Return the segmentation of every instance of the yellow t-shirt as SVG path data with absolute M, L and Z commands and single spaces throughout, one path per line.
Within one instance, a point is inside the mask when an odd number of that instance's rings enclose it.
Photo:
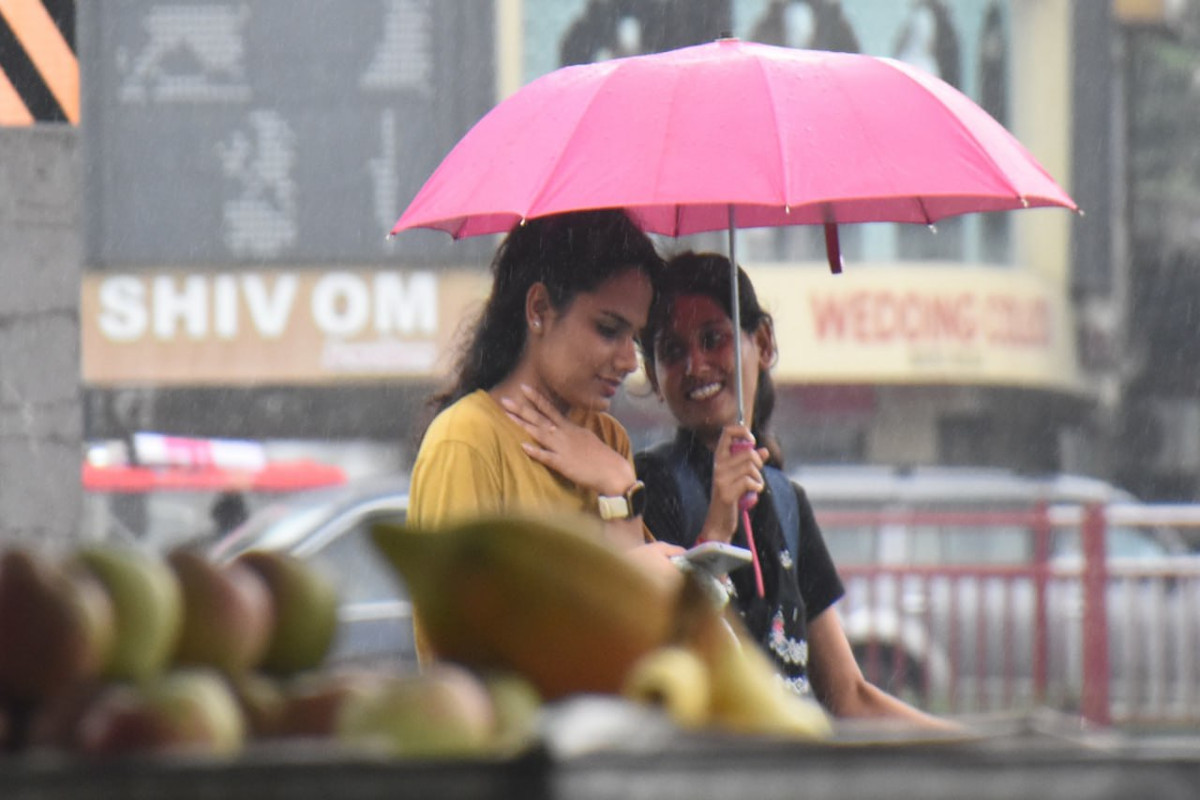
M 528 513 L 571 511 L 597 514 L 597 501 L 594 491 L 579 487 L 526 454 L 520 444 L 533 441 L 488 392 L 478 389 L 439 413 L 426 432 L 412 471 L 408 520 L 418 528 L 437 528 L 460 518 L 509 511 Z M 626 459 L 631 460 L 631 444 L 623 427 L 607 413 L 584 412 L 573 415 L 571 420 L 594 432 L 600 439 Z
M 533 440 L 485 390 L 476 390 L 437 414 L 424 435 L 411 475 L 408 521 L 417 528 L 437 529 L 458 519 L 490 513 L 513 511 L 529 513 L 571 511 L 598 514 L 596 494 L 569 481 L 524 453 L 520 443 Z M 590 412 L 571 416 L 573 421 L 594 432 L 598 437 L 626 459 L 631 461 L 631 446 L 625 429 L 609 414 Z M 425 666 L 433 656 L 433 650 L 422 629 L 419 616 L 414 615 L 414 635 L 419 662 Z M 645 538 L 651 538 L 643 526 Z

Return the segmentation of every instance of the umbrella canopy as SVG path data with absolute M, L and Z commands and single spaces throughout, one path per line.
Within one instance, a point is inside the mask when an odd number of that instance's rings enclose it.
M 418 227 L 444 230 L 456 238 L 506 232 L 523 219 L 590 208 L 624 207 L 645 231 L 675 236 L 737 227 L 889 221 L 927 224 L 957 214 L 1046 206 L 1077 206 L 1011 134 L 966 96 L 939 79 L 899 61 L 865 55 L 792 49 L 722 38 L 717 42 L 660 53 L 563 68 L 533 81 L 488 112 L 451 151 L 404 212 L 391 233 Z

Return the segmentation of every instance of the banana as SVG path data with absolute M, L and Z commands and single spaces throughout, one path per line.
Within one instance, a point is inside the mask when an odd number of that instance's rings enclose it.
M 689 576 L 685 581 L 679 600 L 673 641 L 693 651 L 708 668 L 710 691 L 709 720 L 711 724 L 731 731 L 803 739 L 827 738 L 832 732 L 832 726 L 824 710 L 816 702 L 802 698 L 787 688 L 768 657 L 750 637 L 741 621 L 731 611 L 718 609 L 709 598 L 703 585 Z
M 584 516 L 552 517 L 495 516 L 477 519 L 440 531 L 419 530 L 394 523 L 377 523 L 371 532 L 375 543 L 406 583 L 424 633 L 440 657 L 480 669 L 512 669 L 530 680 L 547 701 L 578 692 L 618 693 L 630 668 L 639 658 L 665 642 L 672 628 L 676 595 L 600 541 L 599 522 Z
M 685 728 L 698 728 L 710 723 L 710 709 L 711 691 L 708 668 L 693 651 L 683 647 L 667 645 L 651 652 L 637 661 L 628 675 L 622 688 L 622 694 L 628 698 L 644 704 L 661 706 L 675 723 Z

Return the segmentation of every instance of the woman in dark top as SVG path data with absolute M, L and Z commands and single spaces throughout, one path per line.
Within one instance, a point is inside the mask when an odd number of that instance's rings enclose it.
M 791 686 L 801 694 L 814 694 L 836 717 L 896 717 L 931 727 L 958 727 L 915 709 L 867 682 L 855 661 L 834 605 L 844 591 L 803 490 L 783 476 L 779 451 L 766 432 L 775 400 L 769 370 L 777 355 L 772 320 L 759 304 L 747 275 L 738 269 L 741 329 L 735 333 L 731 317 L 729 261 L 721 255 L 688 253 L 673 258 L 664 272 L 642 341 L 647 375 L 680 426 L 675 440 L 638 454 L 634 461 L 648 491 L 644 521 L 658 539 L 685 546 L 711 540 L 749 546 L 737 504 L 748 491 L 759 495 L 749 513 L 751 533 L 762 575 L 762 595 L 751 567 L 732 571 L 733 602 Z M 747 420 L 738 426 L 734 347 L 742 347 L 742 380 Z M 741 440 L 756 446 L 734 450 L 733 443 Z

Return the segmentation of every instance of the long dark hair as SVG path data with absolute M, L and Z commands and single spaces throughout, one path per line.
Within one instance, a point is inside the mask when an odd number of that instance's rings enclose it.
M 655 289 L 655 298 L 646 327 L 642 333 L 642 347 L 644 366 L 651 384 L 658 390 L 656 371 L 656 342 L 663 329 L 667 326 L 678 298 L 690 295 L 700 295 L 712 298 L 732 319 L 732 298 L 729 258 L 716 253 L 699 253 L 687 251 L 668 260 Z M 775 407 L 776 393 L 769 370 L 765 367 L 759 370 L 757 391 L 753 408 L 751 430 L 759 446 L 768 447 L 770 464 L 783 467 L 783 455 L 777 441 L 769 432 L 769 424 Z M 748 275 L 738 267 L 738 287 L 741 330 L 753 336 L 763 324 L 773 327 L 772 317 L 761 305 Z
M 650 240 L 621 209 L 603 209 L 568 213 L 532 219 L 512 229 L 499 247 L 492 262 L 493 283 L 491 292 L 458 360 L 452 385 L 431 401 L 438 411 L 476 390 L 493 388 L 513 371 L 524 348 L 526 337 L 525 303 L 528 291 L 537 282 L 545 284 L 552 307 L 562 314 L 579 293 L 593 291 L 610 278 L 632 268 L 641 271 L 656 285 L 664 263 Z

